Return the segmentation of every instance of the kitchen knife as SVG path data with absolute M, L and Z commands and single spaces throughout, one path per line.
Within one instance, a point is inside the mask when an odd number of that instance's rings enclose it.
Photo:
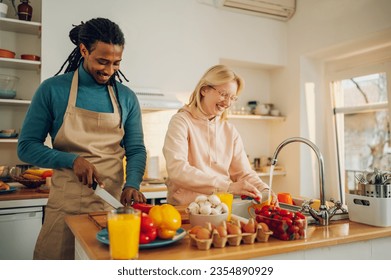
M 95 194 L 102 198 L 102 199 L 116 209 L 124 206 L 114 197 L 101 186 L 96 183 L 98 182 L 94 182 L 93 186 L 91 187 L 95 190 Z

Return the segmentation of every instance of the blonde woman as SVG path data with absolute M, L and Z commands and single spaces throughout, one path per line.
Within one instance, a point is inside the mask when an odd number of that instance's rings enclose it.
M 251 168 L 240 135 L 234 126 L 226 120 L 226 110 L 236 101 L 244 86 L 244 80 L 224 65 L 216 65 L 207 70 L 198 83 L 190 98 L 189 103 L 180 109 L 171 119 L 165 139 L 163 151 L 166 161 L 166 166 L 168 173 L 168 178 L 166 182 L 168 190 L 168 203 L 175 205 L 186 205 L 194 200 L 197 195 L 204 194 L 208 195 L 218 191 L 228 191 L 236 195 L 246 195 L 254 198 L 262 196 L 262 192 L 270 188 L 263 182 Z M 272 200 L 276 200 L 274 193 Z

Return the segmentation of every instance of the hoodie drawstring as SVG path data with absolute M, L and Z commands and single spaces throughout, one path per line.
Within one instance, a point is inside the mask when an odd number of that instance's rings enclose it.
M 209 167 L 211 167 L 212 161 L 211 149 L 210 144 L 210 127 L 209 129 L 210 122 L 209 120 L 205 120 L 207 121 L 208 133 L 208 145 L 209 163 Z M 217 164 L 217 126 L 216 121 L 214 121 L 215 127 L 215 134 L 214 145 L 215 147 L 214 152 L 215 154 L 214 163 Z

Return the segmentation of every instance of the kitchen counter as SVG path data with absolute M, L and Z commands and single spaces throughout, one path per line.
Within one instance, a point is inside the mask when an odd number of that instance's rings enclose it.
M 188 236 L 176 242 L 165 247 L 140 250 L 139 255 L 139 260 L 164 260 L 173 259 L 186 260 L 195 259 L 203 260 L 240 259 L 257 259 L 261 258 L 268 259 L 282 259 L 286 258 L 291 259 L 309 259 L 307 258 L 324 259 L 332 258 L 339 259 L 355 259 L 359 258 L 368 259 L 372 258 L 379 259 L 391 259 L 390 243 L 391 239 L 391 227 L 382 228 L 351 222 L 348 220 L 342 220 L 338 221 L 332 221 L 329 226 L 308 226 L 308 236 L 306 240 L 283 241 L 270 237 L 268 242 L 264 243 L 256 242 L 253 244 L 242 244 L 239 246 L 227 246 L 224 248 L 215 248 L 212 246 L 210 250 L 204 251 L 190 245 L 190 240 Z M 78 215 L 74 216 L 67 216 L 66 221 L 75 237 L 76 259 L 110 259 L 109 248 L 108 246 L 99 242 L 96 238 L 96 233 L 100 230 L 88 217 L 88 215 Z M 344 257 L 344 253 L 338 254 L 342 247 L 346 254 L 346 250 L 350 251 L 351 257 Z M 189 229 L 190 224 L 184 224 L 183 229 Z M 382 252 L 376 255 L 376 250 L 380 250 Z M 357 251 L 357 245 L 362 252 Z M 315 255 L 314 250 L 320 250 Z M 378 241 L 375 245 L 372 241 Z
M 28 188 L 18 183 L 9 183 L 9 185 L 18 188 L 13 192 L 0 195 L 0 208 L 16 207 L 23 206 L 23 201 L 30 201 L 30 207 L 32 202 L 34 206 L 35 205 L 46 205 L 50 193 L 40 191 L 40 188 Z M 151 199 L 153 203 L 156 198 L 165 198 L 167 194 L 167 189 L 165 184 L 145 184 L 140 186 L 140 190 L 143 192 L 147 199 Z

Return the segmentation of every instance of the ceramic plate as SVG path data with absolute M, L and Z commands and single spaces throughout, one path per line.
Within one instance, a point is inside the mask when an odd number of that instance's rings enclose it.
M 180 240 L 186 236 L 186 232 L 183 228 L 179 228 L 181 229 L 178 229 L 176 235 L 171 239 L 164 240 L 160 239 L 156 239 L 156 240 L 148 244 L 141 244 L 139 245 L 139 249 L 143 249 L 161 247 L 174 243 Z M 108 245 L 109 245 L 109 241 L 108 232 L 106 228 L 99 231 L 96 235 L 96 239 L 102 243 Z
M 0 190 L 0 194 L 4 194 L 13 192 L 17 190 L 17 188 L 15 187 L 10 187 L 10 189 L 8 190 Z

